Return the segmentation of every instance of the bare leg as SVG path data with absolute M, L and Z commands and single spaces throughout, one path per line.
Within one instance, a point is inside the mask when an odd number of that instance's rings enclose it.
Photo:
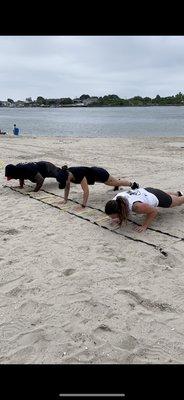
M 178 198 L 178 193 L 176 192 L 168 192 L 166 193 L 172 196 L 173 194 L 173 196 L 177 196 Z
M 36 187 L 35 185 L 34 192 L 35 192 L 39 191 L 43 184 L 44 180 L 43 176 L 38 172 L 35 176 L 34 178 L 34 182 L 36 182 Z
M 129 188 L 132 184 L 133 183 L 128 180 L 124 179 L 117 179 L 111 176 L 109 176 L 108 180 L 105 182 L 104 183 L 109 186 L 113 186 L 117 187 L 122 186 L 129 186 Z
M 170 207 L 174 207 L 179 206 L 183 204 L 184 204 L 184 196 L 181 196 L 179 197 L 175 195 L 171 195 L 169 192 L 168 195 L 169 193 L 172 199 L 172 203 Z
M 25 187 L 24 186 L 24 179 L 19 179 L 20 187 L 21 188 Z

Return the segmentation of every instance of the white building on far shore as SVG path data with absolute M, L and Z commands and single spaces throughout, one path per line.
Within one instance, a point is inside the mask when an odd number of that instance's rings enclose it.
M 83 102 L 85 106 L 87 106 L 91 104 L 96 103 L 98 101 L 98 97 L 89 97 L 91 98 L 84 99 Z

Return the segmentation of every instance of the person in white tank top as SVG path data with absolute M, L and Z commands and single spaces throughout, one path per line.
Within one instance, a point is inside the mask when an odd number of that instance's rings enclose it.
M 130 212 L 134 212 L 140 214 L 145 214 L 146 218 L 141 226 L 136 227 L 137 232 L 142 232 L 147 229 L 158 214 L 158 207 L 168 208 L 178 206 L 184 204 L 184 196 L 181 191 L 175 192 L 165 192 L 159 189 L 149 187 L 147 188 L 140 188 L 133 190 L 124 191 L 119 193 L 111 200 L 106 203 L 105 207 L 105 211 L 110 217 L 121 225 L 123 222 L 127 222 L 128 217 Z
M 113 199 L 114 201 L 119 196 L 123 198 L 127 199 L 128 204 L 129 206 L 129 210 L 132 211 L 132 207 L 135 202 L 139 202 L 147 204 L 153 207 L 157 207 L 159 203 L 158 198 L 153 194 L 149 192 L 146 189 L 142 188 L 138 188 L 140 189 L 131 190 L 123 192 L 118 193 Z

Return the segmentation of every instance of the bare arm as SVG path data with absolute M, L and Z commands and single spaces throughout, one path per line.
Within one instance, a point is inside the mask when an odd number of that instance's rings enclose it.
M 83 190 L 83 202 L 82 204 L 85 208 L 88 200 L 89 194 L 89 188 L 86 177 L 84 177 L 81 182 L 81 186 Z
M 70 180 L 67 180 L 64 192 L 64 202 L 66 203 L 67 202 L 70 190 Z
M 19 179 L 20 188 L 23 188 L 24 184 L 24 179 Z
M 39 191 L 43 184 L 44 180 L 43 176 L 42 176 L 39 172 L 35 175 L 34 180 L 36 183 L 36 185 L 34 191 L 35 192 Z
M 137 227 L 136 230 L 140 232 L 141 232 L 147 229 L 148 227 L 156 217 L 158 213 L 158 209 L 147 204 L 137 202 L 133 204 L 132 211 L 133 211 L 139 214 L 146 214 L 146 217 L 141 227 Z

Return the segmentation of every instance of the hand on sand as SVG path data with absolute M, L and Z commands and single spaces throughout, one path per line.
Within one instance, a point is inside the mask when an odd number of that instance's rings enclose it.
M 65 200 L 61 200 L 60 204 L 66 204 L 68 202 Z
M 111 219 L 110 224 L 111 225 L 113 226 L 117 224 L 119 225 L 120 221 L 119 222 L 119 218 L 114 218 L 116 219 Z
M 137 226 L 135 229 L 135 231 L 140 232 L 138 233 L 144 232 L 147 228 L 147 226 Z
M 74 210 L 79 212 L 86 209 L 84 208 L 86 207 L 83 207 L 79 205 L 80 206 L 76 206 L 74 209 Z

